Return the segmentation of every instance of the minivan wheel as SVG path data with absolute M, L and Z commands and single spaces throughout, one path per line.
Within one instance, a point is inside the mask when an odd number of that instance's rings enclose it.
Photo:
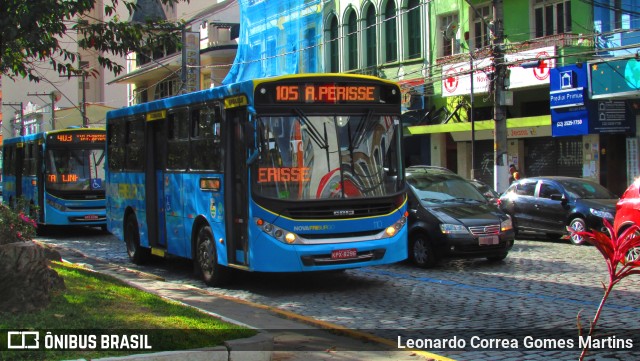
M 413 235 L 410 243 L 410 256 L 413 263 L 419 267 L 428 268 L 435 266 L 437 263 L 437 259 L 432 246 L 428 238 L 422 233 L 418 233 Z
M 578 232 L 582 232 L 586 231 L 586 225 L 585 221 L 581 218 L 575 218 L 570 222 L 569 227 L 572 228 L 574 231 Z M 570 237 L 571 242 L 575 245 L 581 245 L 585 241 L 583 236 L 582 236 L 572 233 Z

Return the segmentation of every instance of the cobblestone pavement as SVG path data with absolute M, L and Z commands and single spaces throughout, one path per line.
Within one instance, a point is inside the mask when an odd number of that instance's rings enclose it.
M 577 343 L 577 322 L 579 314 L 583 326 L 588 326 L 603 295 L 602 283 L 608 280 L 605 261 L 593 246 L 572 246 L 567 242 L 549 242 L 541 240 L 518 240 L 508 258 L 503 263 L 490 263 L 483 260 L 456 260 L 443 263 L 439 268 L 427 270 L 417 268 L 405 263 L 346 271 L 341 274 L 237 274 L 234 283 L 227 289 L 210 288 L 191 276 L 190 262 L 155 260 L 142 268 L 129 263 L 123 242 L 96 229 L 82 229 L 70 232 L 55 231 L 39 240 L 79 250 L 86 254 L 162 276 L 168 281 L 186 283 L 221 294 L 274 307 L 324 321 L 374 334 L 403 344 L 410 339 L 420 340 L 446 338 L 465 342 L 466 349 L 428 349 L 431 352 L 458 360 L 577 360 L 580 353 Z M 610 344 L 592 352 L 586 360 L 634 360 L 640 347 L 640 329 L 639 276 L 635 275 L 624 280 L 614 288 L 600 317 L 599 326 L 608 332 Z M 500 346 L 499 351 L 487 349 L 496 338 L 505 339 L 509 347 Z M 569 350 L 556 346 L 565 339 L 575 339 L 575 347 Z M 634 337 L 632 352 L 619 345 L 630 337 Z M 537 343 L 530 348 L 523 342 L 526 335 L 534 336 L 530 340 Z M 632 336 L 622 334 L 622 330 L 632 330 Z M 519 348 L 511 351 L 513 339 Z

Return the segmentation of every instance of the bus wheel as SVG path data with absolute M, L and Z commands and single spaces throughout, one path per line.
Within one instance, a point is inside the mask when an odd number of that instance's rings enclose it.
M 133 263 L 138 264 L 142 264 L 146 262 L 150 256 L 150 252 L 149 249 L 141 247 L 140 244 L 139 232 L 137 223 L 136 218 L 132 213 L 126 219 L 125 227 L 124 232 L 124 237 L 127 249 L 128 256 Z
M 215 242 L 210 226 L 205 226 L 200 228 L 196 239 L 195 268 L 206 284 L 210 286 L 220 286 L 224 284 L 228 281 L 228 270 L 218 264 Z

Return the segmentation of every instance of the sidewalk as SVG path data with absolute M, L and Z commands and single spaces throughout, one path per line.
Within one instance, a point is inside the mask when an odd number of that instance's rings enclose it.
M 66 262 L 85 265 L 89 269 L 115 277 L 143 290 L 198 308 L 228 322 L 238 324 L 259 330 L 262 334 L 255 338 L 255 345 L 251 345 L 251 339 L 239 343 L 239 346 L 255 352 L 259 347 L 269 353 L 265 357 L 274 361 L 309 361 L 332 360 L 340 361 L 369 360 L 375 361 L 436 360 L 451 360 L 444 357 L 425 352 L 400 351 L 395 348 L 392 340 L 383 340 L 373 335 L 361 332 L 271 307 L 231 298 L 186 285 L 166 282 L 160 277 L 133 270 L 84 255 L 76 250 L 60 247 L 54 247 Z M 175 360 L 190 356 L 176 354 Z M 171 358 L 161 358 L 166 361 Z M 266 340 L 269 345 L 264 346 Z

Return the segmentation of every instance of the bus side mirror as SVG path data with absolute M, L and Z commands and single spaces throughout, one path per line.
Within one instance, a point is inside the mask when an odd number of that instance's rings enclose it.
M 245 144 L 246 144 L 248 149 L 255 149 L 255 128 L 253 124 L 246 122 L 248 123 L 244 123 L 243 128 L 243 133 Z

